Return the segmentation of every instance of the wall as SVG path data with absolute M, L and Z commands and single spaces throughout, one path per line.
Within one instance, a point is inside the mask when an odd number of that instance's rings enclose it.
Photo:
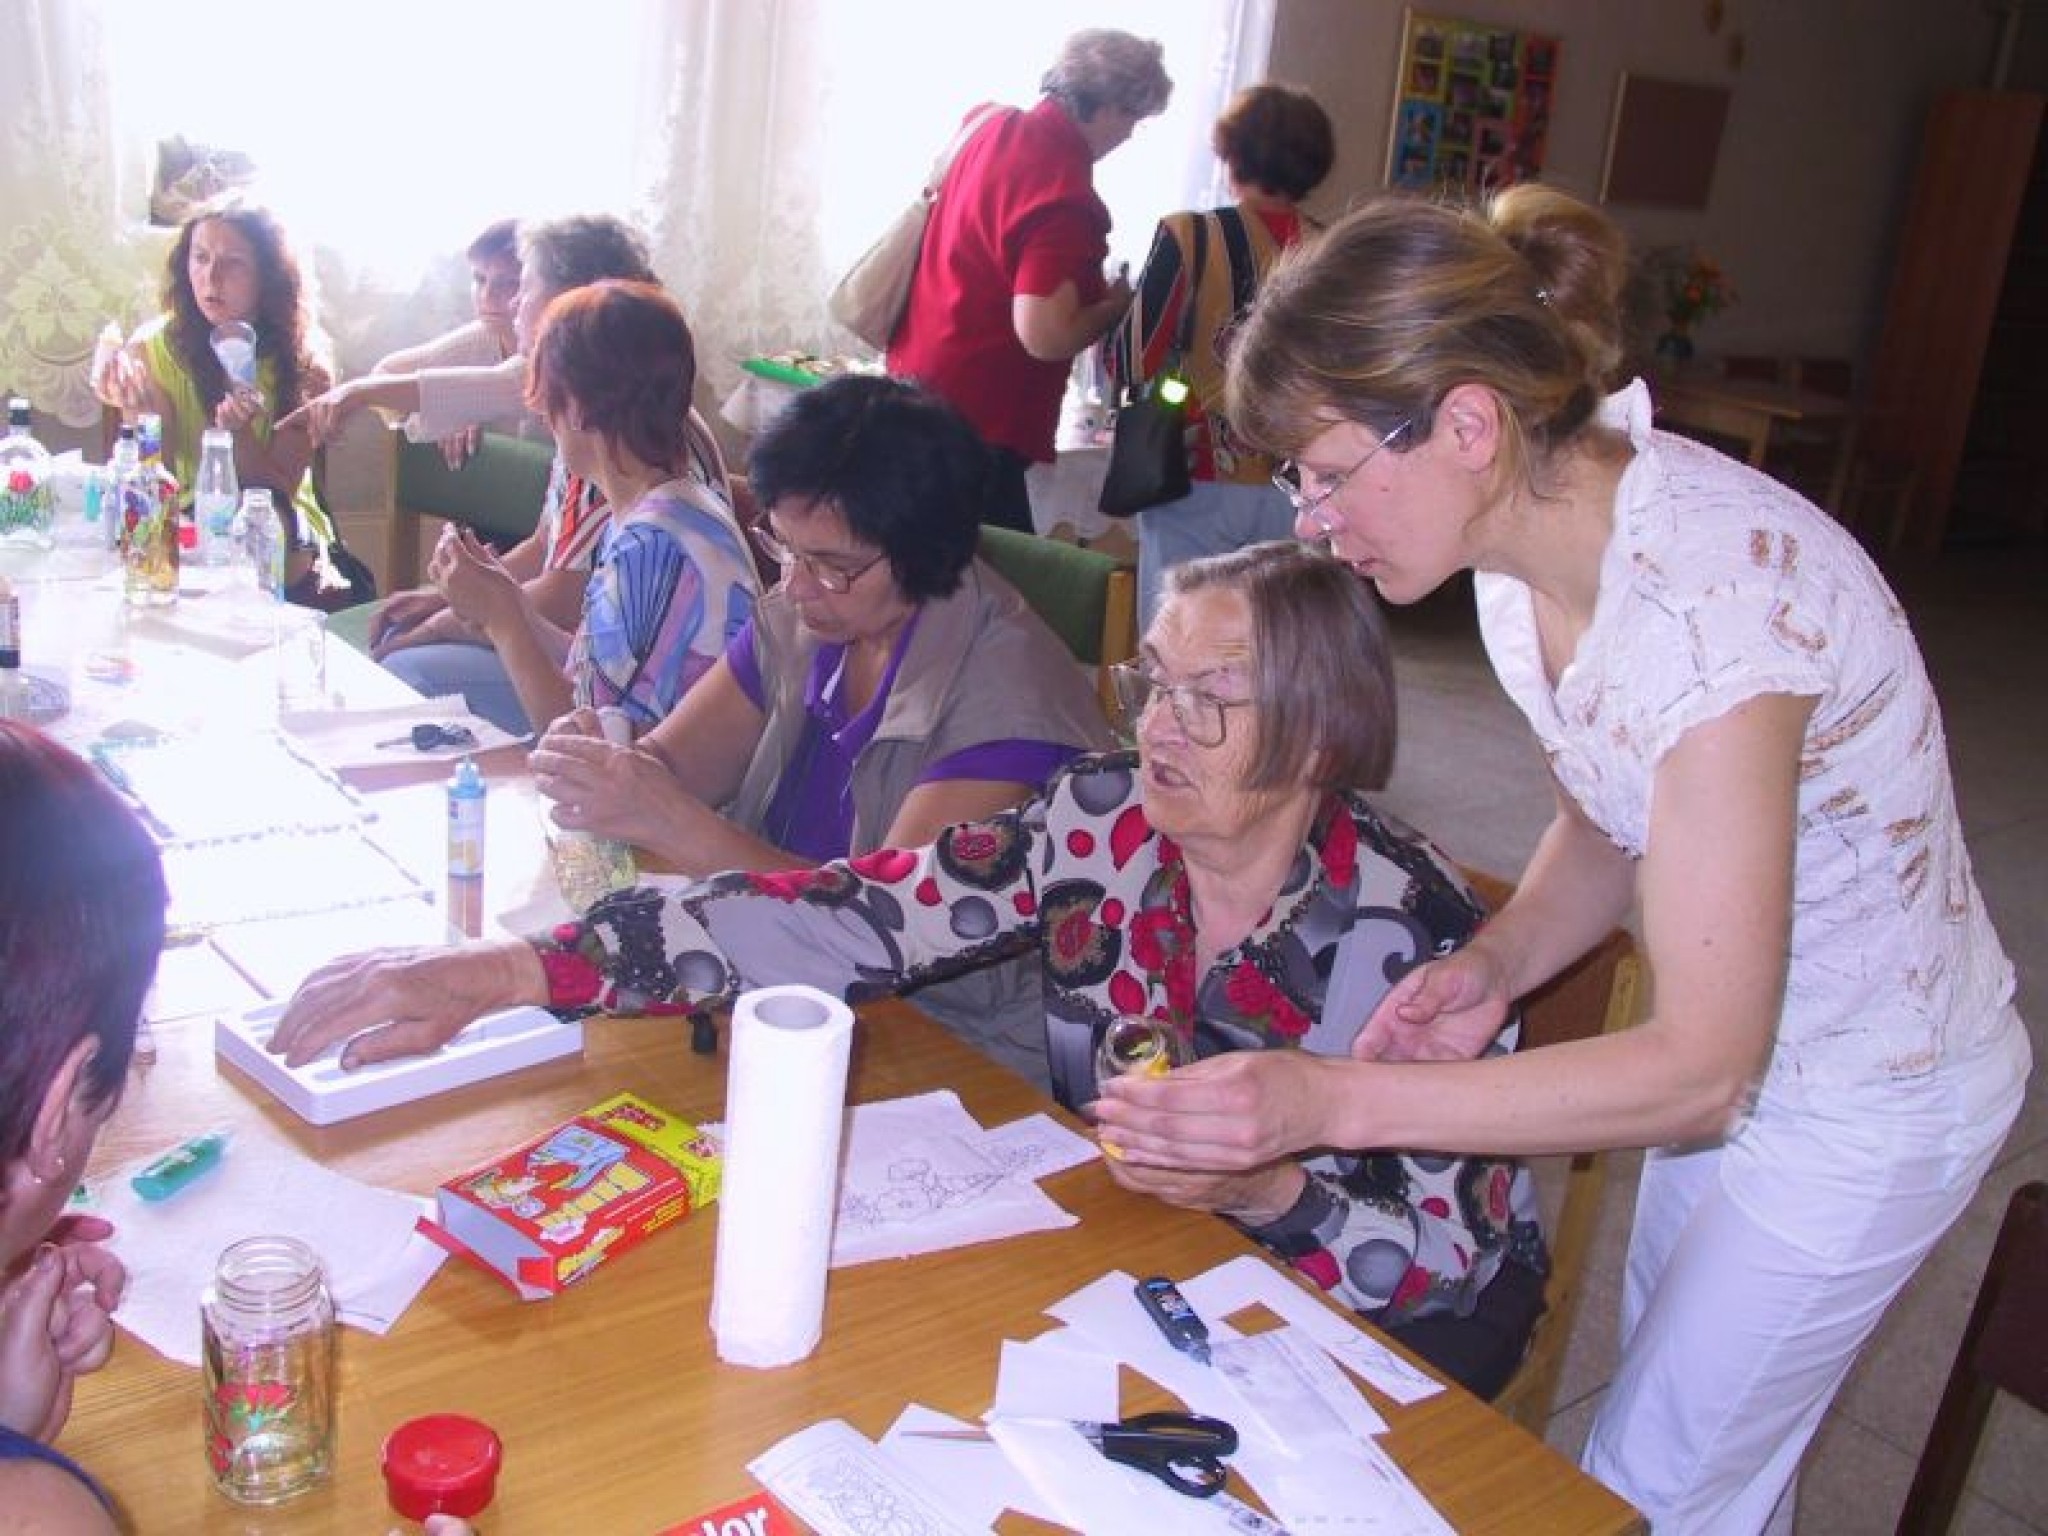
M 1990 6 L 1952 0 L 1718 0 L 1723 19 L 1717 34 L 1707 30 L 1708 0 L 1447 0 L 1422 11 L 1549 32 L 1563 43 L 1546 180 L 1590 199 L 1597 198 L 1612 107 L 1621 71 L 1726 86 L 1733 92 L 1708 207 L 1697 213 L 1618 207 L 1610 210 L 1640 247 L 1693 242 L 1719 257 L 1738 287 L 1739 303 L 1707 322 L 1700 335 L 1707 350 L 1847 355 L 1867 363 L 1883 316 L 1895 229 L 1911 182 L 1923 113 L 1937 90 L 1984 84 L 1999 34 Z M 1324 217 L 1382 189 L 1404 6 L 1397 0 L 1279 0 L 1270 76 L 1306 86 L 1330 109 L 1339 133 L 1339 164 L 1313 206 Z M 2037 15 L 2023 32 L 2011 85 L 2039 66 L 2048 18 Z M 1730 65 L 1730 38 L 1741 34 L 1742 64 Z

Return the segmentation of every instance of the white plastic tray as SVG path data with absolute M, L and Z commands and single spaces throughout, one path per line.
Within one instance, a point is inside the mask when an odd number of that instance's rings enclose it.
M 285 1006 L 273 1002 L 238 1015 L 222 1014 L 215 1023 L 216 1055 L 232 1063 L 308 1122 L 324 1126 L 581 1052 L 584 1041 L 581 1022 L 564 1022 L 539 1007 L 525 1006 L 485 1015 L 432 1054 L 399 1058 L 345 1071 L 339 1063 L 342 1043 L 295 1069 L 264 1048 Z

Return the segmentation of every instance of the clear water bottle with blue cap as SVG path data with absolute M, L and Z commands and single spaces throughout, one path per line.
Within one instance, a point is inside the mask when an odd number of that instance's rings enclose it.
M 232 433 L 215 427 L 201 434 L 201 456 L 195 484 L 195 506 L 200 564 L 218 569 L 233 564 L 234 526 L 240 500 Z

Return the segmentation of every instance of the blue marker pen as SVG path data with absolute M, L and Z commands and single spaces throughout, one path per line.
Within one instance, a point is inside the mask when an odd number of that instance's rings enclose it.
M 130 1184 L 137 1195 L 147 1202 L 159 1202 L 170 1198 L 219 1162 L 229 1139 L 227 1131 L 216 1130 L 184 1142 L 150 1162 L 131 1177 Z
M 1173 1347 L 1206 1366 L 1211 1363 L 1208 1328 L 1170 1279 L 1156 1275 L 1140 1281 L 1134 1287 L 1134 1293 L 1148 1315 Z

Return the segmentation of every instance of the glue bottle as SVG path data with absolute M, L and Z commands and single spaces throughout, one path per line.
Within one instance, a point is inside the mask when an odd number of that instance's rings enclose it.
M 447 786 L 448 835 L 447 852 L 447 871 L 450 878 L 478 878 L 484 874 L 486 785 L 473 759 L 464 756 Z
M 20 628 L 19 600 L 4 575 L 0 575 L 0 719 L 27 718 L 29 713 L 26 685 L 21 673 Z

